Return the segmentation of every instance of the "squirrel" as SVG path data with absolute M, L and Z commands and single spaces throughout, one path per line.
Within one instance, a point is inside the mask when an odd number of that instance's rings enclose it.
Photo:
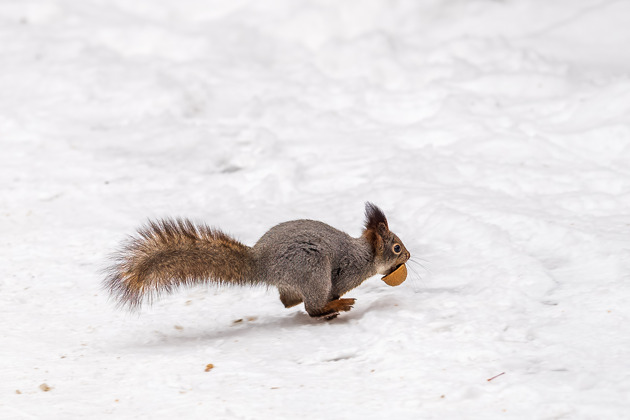
M 152 301 L 162 293 L 169 293 L 178 287 L 209 283 L 244 285 L 265 285 L 277 287 L 283 306 L 289 308 L 304 302 L 306 312 L 312 317 L 331 319 L 353 307 L 355 299 L 340 297 L 376 274 L 386 275 L 382 279 L 391 285 L 400 284 L 406 276 L 405 264 L 411 255 L 398 237 L 390 231 L 385 214 L 374 204 L 367 202 L 365 206 L 365 224 L 361 237 L 355 238 L 322 222 L 311 220 L 298 220 L 281 223 L 271 228 L 250 248 L 219 230 L 203 224 L 195 224 L 188 219 L 172 218 L 150 221 L 128 240 L 116 254 L 103 285 L 120 305 L 136 309 L 146 300 Z M 400 282 L 391 284 L 386 279 L 401 271 L 405 271 Z

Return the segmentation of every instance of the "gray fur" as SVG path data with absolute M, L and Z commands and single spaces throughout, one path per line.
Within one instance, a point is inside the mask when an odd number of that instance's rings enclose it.
M 272 228 L 259 239 L 252 249 L 255 262 L 254 274 L 261 282 L 277 286 L 284 304 L 288 307 L 293 306 L 303 300 L 307 311 L 311 314 L 315 313 L 329 302 L 338 298 L 358 286 L 364 281 L 377 273 L 371 244 L 363 237 L 355 238 L 322 222 L 310 220 L 298 220 L 279 224 Z

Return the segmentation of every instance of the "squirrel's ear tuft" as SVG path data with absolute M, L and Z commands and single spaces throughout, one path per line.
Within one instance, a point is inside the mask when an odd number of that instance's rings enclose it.
M 388 223 L 384 213 L 375 205 L 373 203 L 367 202 L 365 208 L 366 219 L 365 224 L 365 231 L 370 232 L 377 233 L 379 236 L 384 237 L 389 233 Z
M 388 224 L 385 215 L 379 207 L 370 202 L 366 202 L 365 207 L 365 216 L 366 214 L 365 229 L 368 230 L 376 230 L 381 222 L 388 228 Z

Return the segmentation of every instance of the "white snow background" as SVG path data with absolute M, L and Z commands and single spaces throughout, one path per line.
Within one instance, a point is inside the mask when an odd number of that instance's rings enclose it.
M 217 1 L 187 0 L 1 0 L 0 5 L 0 419 L 502 419 L 630 419 L 630 2 L 609 0 L 425 0 Z M 310 319 L 301 307 L 284 309 L 274 290 L 206 287 L 181 290 L 134 314 L 116 309 L 100 285 L 109 254 L 148 217 L 183 216 L 221 228 L 250 246 L 273 224 L 299 218 L 319 219 L 358 237 L 361 231 L 365 200 L 381 205 L 395 231 L 424 268 L 415 264 L 406 283 L 393 289 L 374 277 L 347 295 L 358 299 L 353 310 L 328 323 Z

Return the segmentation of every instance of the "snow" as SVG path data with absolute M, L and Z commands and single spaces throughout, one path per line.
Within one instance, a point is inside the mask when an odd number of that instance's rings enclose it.
M 83 0 L 5 0 L 0 3 L 0 296 L 0 419 L 48 418 L 219 419 L 458 419 L 465 418 L 608 419 L 627 417 L 630 406 L 630 153 L 630 2 L 608 0 L 330 1 Z M 207 287 L 182 290 L 134 313 L 117 310 L 99 286 L 108 255 L 147 218 L 185 216 L 217 226 L 250 245 L 275 223 L 300 218 L 319 219 L 356 236 L 360 233 L 364 201 L 378 203 L 416 261 L 406 283 L 393 289 L 375 277 L 347 295 L 358 299 L 353 310 L 328 323 L 309 319 L 302 307 L 284 309 L 273 290 Z

